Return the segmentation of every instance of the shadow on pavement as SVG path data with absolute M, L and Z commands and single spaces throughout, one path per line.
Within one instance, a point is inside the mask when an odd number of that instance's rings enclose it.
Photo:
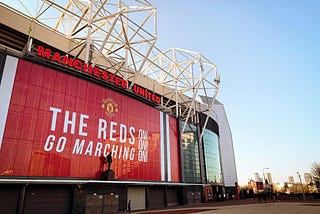
M 316 203 L 308 203 L 304 204 L 301 204 L 301 206 L 320 206 L 320 204 Z
M 168 214 L 187 214 L 200 212 L 207 211 L 220 210 L 218 209 L 181 209 L 177 210 L 167 210 L 155 211 L 143 212 L 139 212 L 139 214 L 159 214 L 163 213 Z

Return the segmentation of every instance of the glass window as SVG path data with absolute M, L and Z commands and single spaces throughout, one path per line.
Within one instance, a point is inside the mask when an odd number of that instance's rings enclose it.
M 196 126 L 188 123 L 181 137 L 182 146 L 183 154 L 183 164 L 184 168 L 185 182 L 196 183 L 201 183 L 200 174 L 199 151 L 198 146 L 198 139 L 197 128 Z M 184 124 L 184 121 L 180 121 L 181 130 Z
M 204 131 L 203 138 L 204 145 L 205 163 L 207 182 L 210 183 L 221 183 L 223 182 L 222 177 L 219 148 L 219 142 L 217 134 L 209 130 L 205 129 Z

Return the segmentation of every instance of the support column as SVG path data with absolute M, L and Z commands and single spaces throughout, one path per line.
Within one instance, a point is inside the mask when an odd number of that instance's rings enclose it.
M 18 206 L 17 214 L 22 214 L 23 212 L 24 203 L 25 199 L 26 190 L 27 184 L 25 185 L 21 188 L 20 195 L 19 199 Z

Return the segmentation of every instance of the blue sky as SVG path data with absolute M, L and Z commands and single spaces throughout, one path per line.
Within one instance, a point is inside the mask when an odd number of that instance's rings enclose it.
M 233 135 L 239 184 L 246 184 L 249 178 L 253 178 L 253 173 L 258 172 L 262 176 L 263 168 L 268 167 L 275 182 L 288 181 L 288 176 L 293 175 L 298 182 L 297 171 L 302 175 L 310 170 L 312 162 L 320 162 L 320 98 L 319 94 L 320 90 L 320 1 L 303 0 L 258 0 L 201 0 L 197 1 L 175 0 L 150 1 L 157 8 L 158 18 L 158 37 L 157 46 L 163 50 L 176 47 L 200 52 L 212 62 L 216 64 L 221 75 L 221 87 L 217 98 L 225 105 Z

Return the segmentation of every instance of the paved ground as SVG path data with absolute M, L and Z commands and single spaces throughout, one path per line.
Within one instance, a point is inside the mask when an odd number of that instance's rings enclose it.
M 169 209 L 148 211 L 132 212 L 135 214 L 188 214 L 192 213 L 201 214 L 320 214 L 320 201 L 304 202 L 280 202 L 258 203 L 255 201 L 247 201 L 237 204 L 235 203 L 231 204 L 225 203 L 226 205 L 222 203 L 214 204 L 206 205 L 208 204 L 197 205 L 197 207 L 184 207 Z

